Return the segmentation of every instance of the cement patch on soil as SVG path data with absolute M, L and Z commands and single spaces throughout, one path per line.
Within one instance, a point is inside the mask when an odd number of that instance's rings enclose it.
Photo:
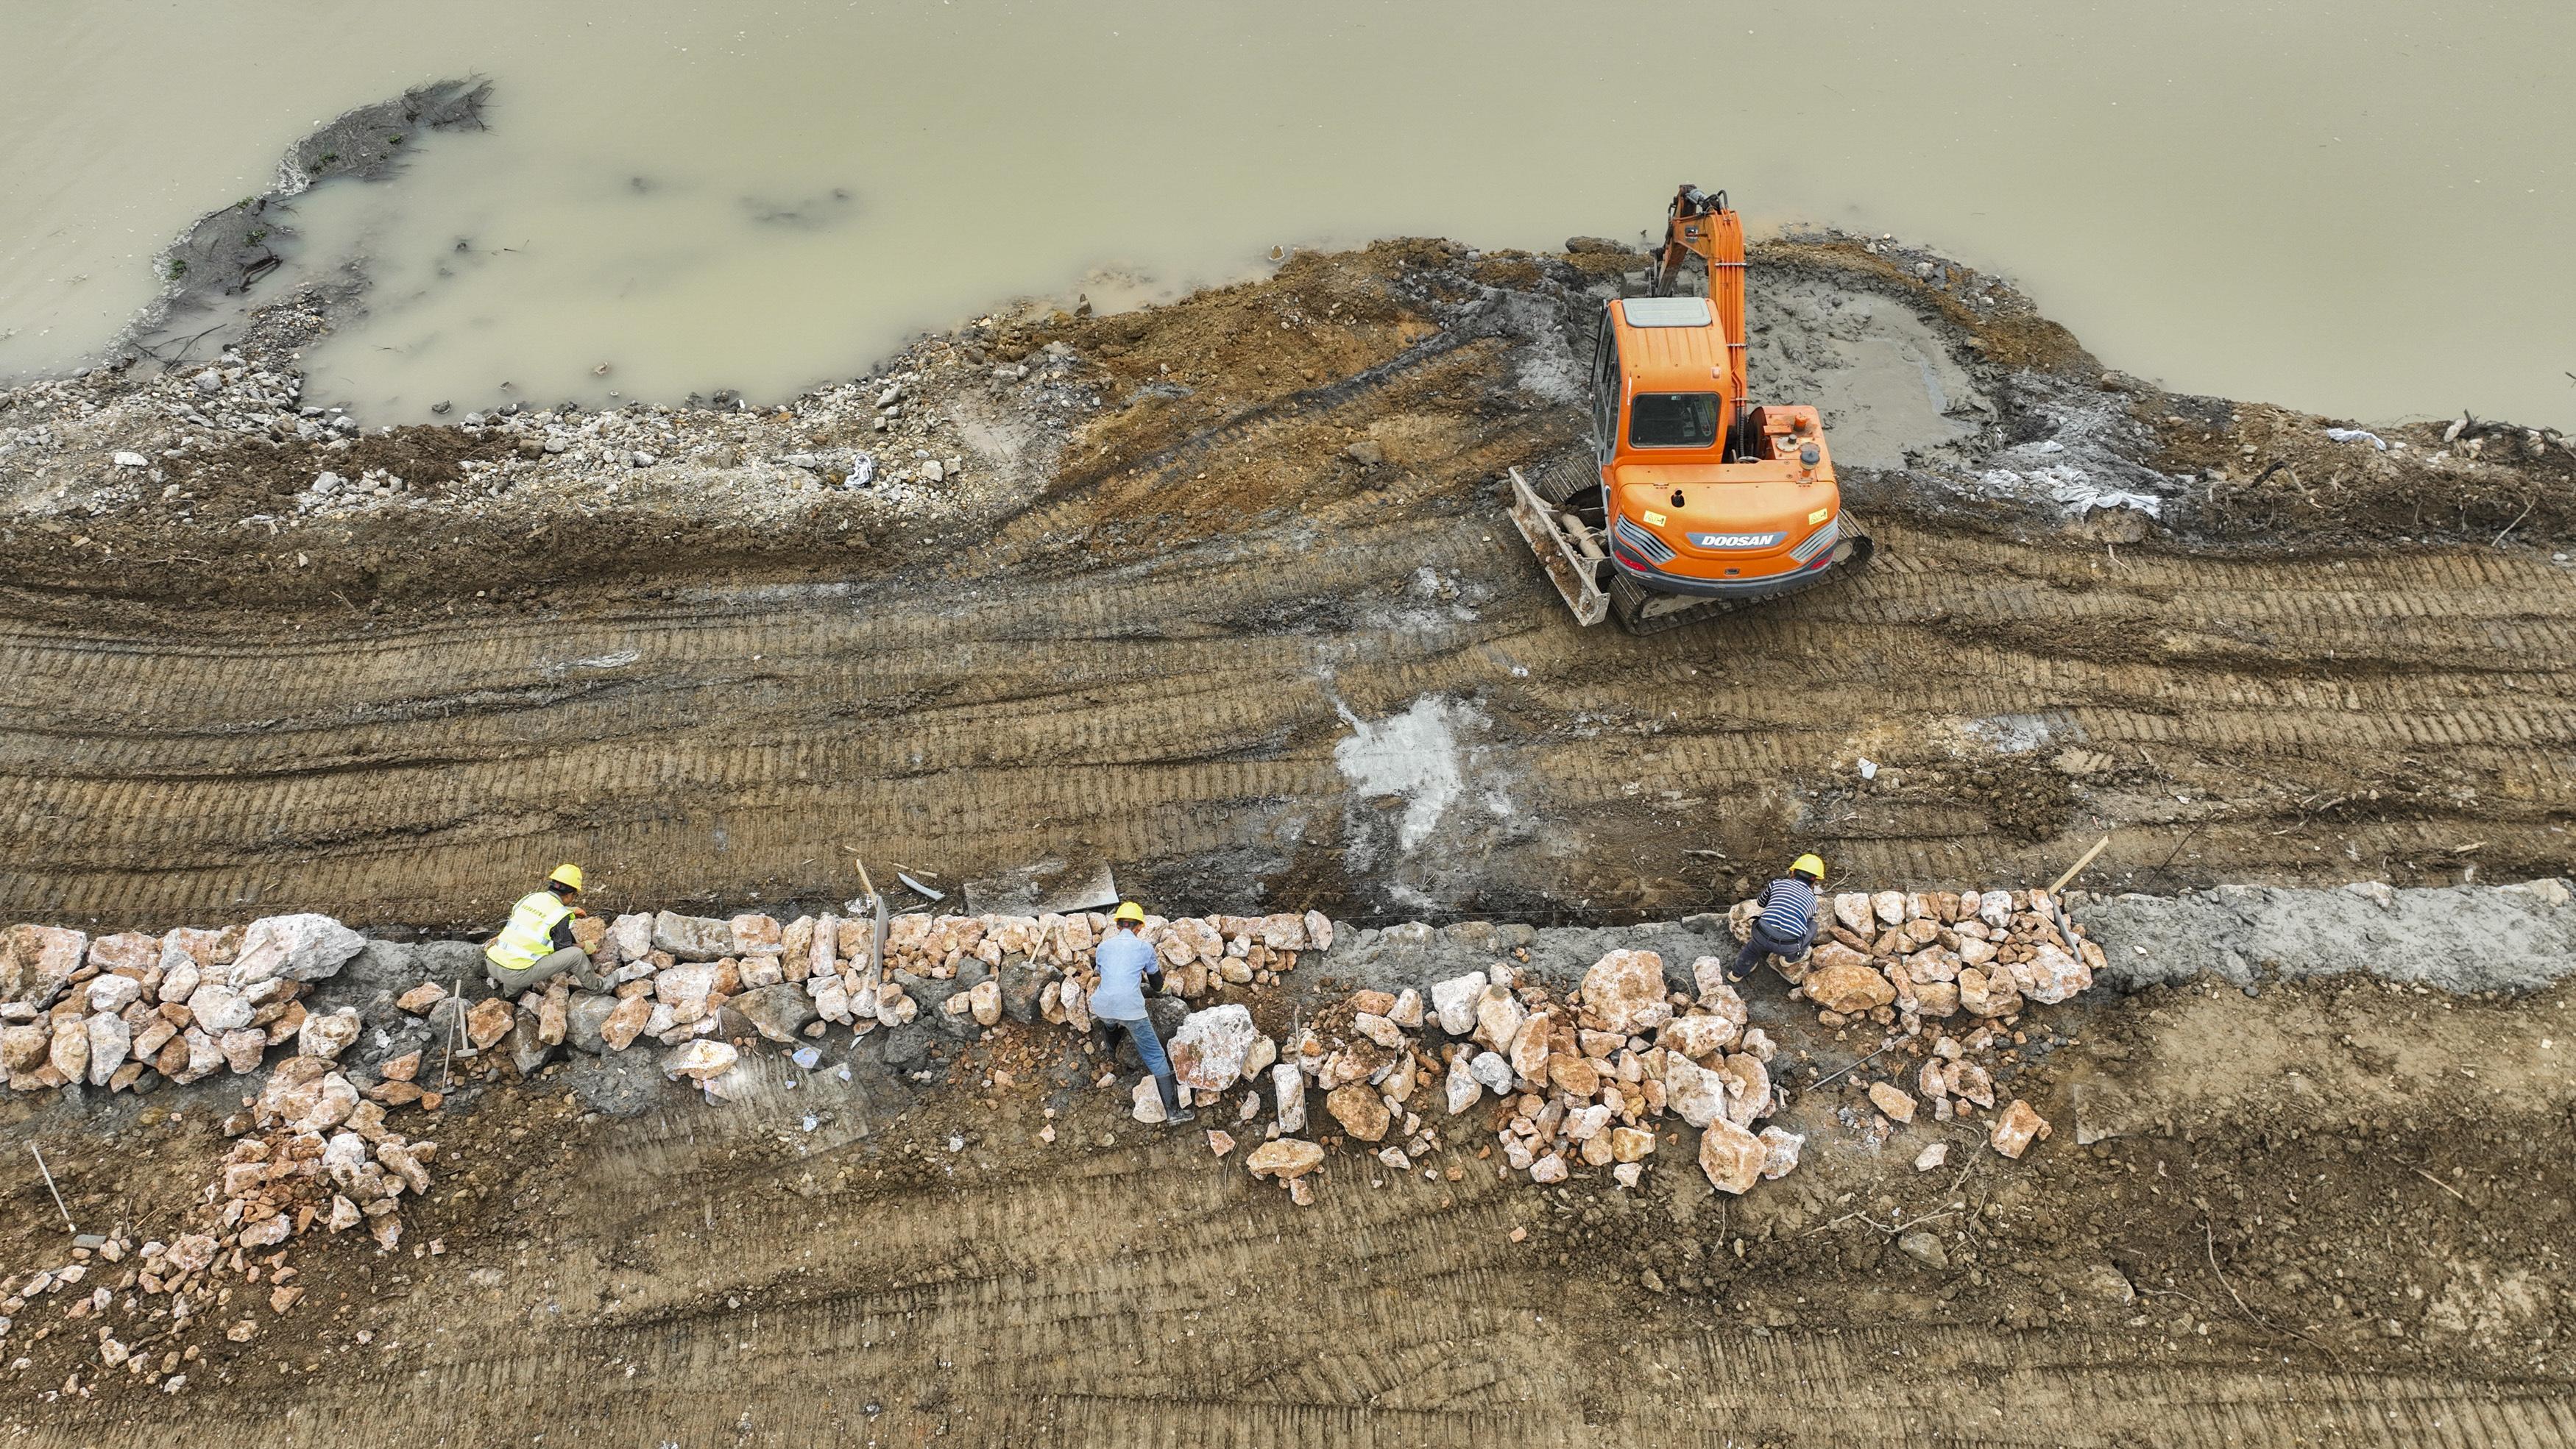
M 2080 902 L 2074 914 L 2107 953 L 2109 970 L 2096 978 L 2127 991 L 2209 975 L 2246 987 L 2261 980 L 2363 972 L 2388 980 L 2431 985 L 2447 991 L 2536 990 L 2576 972 L 2576 911 L 2567 880 L 2547 879 L 2505 886 L 2398 889 L 2374 882 L 2323 890 L 2231 885 L 2170 897 L 2130 894 Z

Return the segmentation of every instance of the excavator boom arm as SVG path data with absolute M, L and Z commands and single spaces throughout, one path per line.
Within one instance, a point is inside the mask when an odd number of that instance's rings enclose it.
M 1711 195 L 1684 183 L 1668 209 L 1667 233 L 1654 276 L 1653 295 L 1671 295 L 1689 256 L 1698 255 L 1706 269 L 1710 295 L 1728 350 L 1726 389 L 1730 404 L 1729 425 L 1739 420 L 1749 395 L 1746 369 L 1749 358 L 1746 329 L 1744 238 L 1739 214 L 1728 207 L 1724 191 Z

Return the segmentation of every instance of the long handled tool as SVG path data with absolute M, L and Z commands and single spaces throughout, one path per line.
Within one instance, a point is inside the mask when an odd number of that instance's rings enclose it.
M 888 907 L 882 894 L 875 889 L 863 862 L 854 850 L 854 864 L 861 878 L 864 899 L 874 913 L 865 992 L 873 1000 L 882 987 L 882 977 L 889 926 Z

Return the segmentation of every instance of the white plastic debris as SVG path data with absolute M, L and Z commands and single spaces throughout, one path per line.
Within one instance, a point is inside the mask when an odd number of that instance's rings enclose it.
M 2342 443 L 2365 442 L 2380 451 L 2387 451 L 2390 445 L 2369 430 L 2330 427 L 2325 430 L 2325 434 L 2330 440 Z
M 1861 757 L 1858 761 L 1858 769 L 1861 776 L 1865 781 L 1874 779 L 1879 767 L 1877 763 L 1865 757 Z

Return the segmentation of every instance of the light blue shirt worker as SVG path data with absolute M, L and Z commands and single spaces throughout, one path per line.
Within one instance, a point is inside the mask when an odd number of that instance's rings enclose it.
M 1099 1019 L 1124 1022 L 1145 1020 L 1148 1016 L 1143 993 L 1143 979 L 1156 969 L 1157 950 L 1133 930 L 1114 930 L 1096 949 L 1095 960 L 1101 980 L 1088 1005 L 1088 1012 Z

